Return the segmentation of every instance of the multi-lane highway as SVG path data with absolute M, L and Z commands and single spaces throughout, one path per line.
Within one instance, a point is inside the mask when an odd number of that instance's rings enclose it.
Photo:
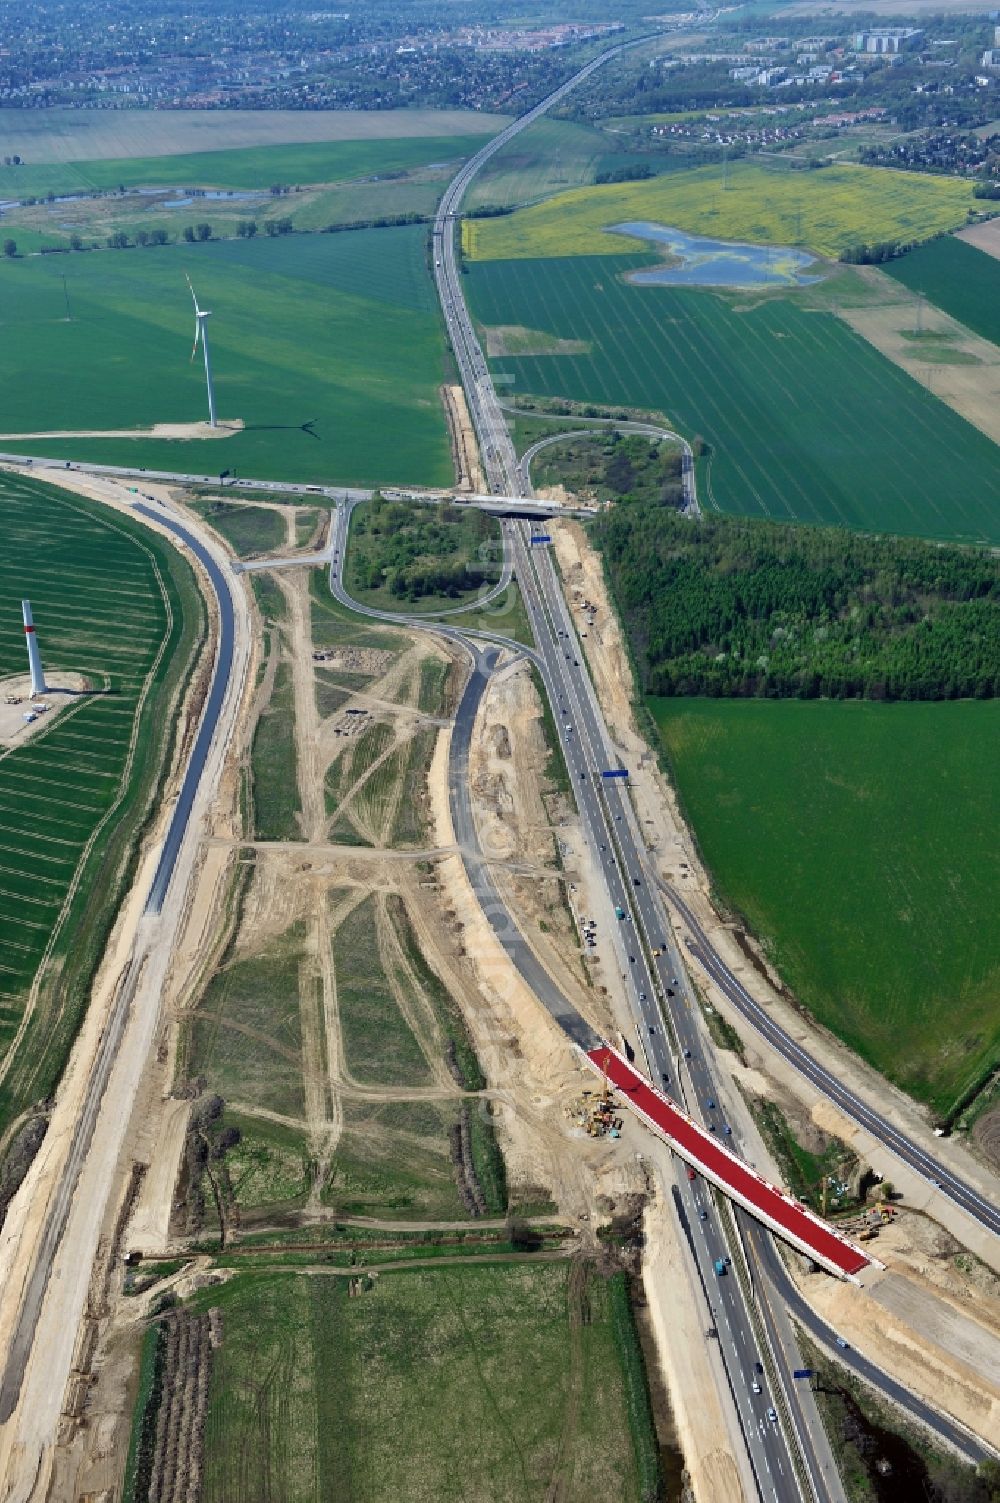
M 530 534 L 515 524 L 515 568 L 542 660 L 541 672 L 585 829 L 612 900 L 626 914 L 615 940 L 629 1000 L 638 1022 L 634 1041 L 653 1081 L 672 1088 L 707 1125 L 717 1118 L 721 1093 L 707 1035 L 697 1022 L 697 1009 L 628 792 L 620 781 L 605 782 L 600 775 L 618 763 L 556 574 L 544 547 L 531 554 Z M 834 1336 L 803 1302 L 769 1240 L 744 1225 L 745 1214 L 737 1212 L 754 1300 L 748 1300 L 730 1283 L 704 1279 L 705 1257 L 697 1259 L 705 1290 L 722 1288 L 720 1346 L 761 1496 L 780 1495 L 771 1459 L 778 1465 L 783 1496 L 841 1497 L 842 1493 L 810 1394 L 775 1372 L 787 1426 L 768 1433 L 751 1408 L 745 1416 L 736 1395 L 747 1401 L 747 1377 L 756 1361 L 757 1329 L 773 1352 L 795 1353 L 794 1339 L 783 1310 L 774 1309 L 773 1293 L 828 1346 Z M 464 193 L 482 165 L 515 135 L 601 64 L 597 59 L 465 165 L 446 192 L 433 231 L 435 274 L 452 349 L 460 369 L 490 488 L 497 496 L 531 494 L 525 467 L 520 466 L 466 307 L 455 245 L 456 216 Z M 868 1363 L 864 1375 L 969 1458 L 982 1456 L 983 1449 L 947 1417 L 935 1414 Z M 699 1222 L 712 1262 L 727 1255 L 724 1234 L 709 1244 L 713 1213 L 703 1203 L 686 1212 L 689 1228 Z M 853 1352 L 839 1354 L 860 1373 L 864 1365 Z M 663 1013 L 669 1018 L 675 1051 L 664 1034 Z M 799 1477 L 793 1476 L 793 1447 L 799 1457 Z M 697 1258 L 700 1243 L 696 1234 L 690 1241 Z M 703 955 L 712 951 L 698 931 Z M 790 1039 L 786 1058 L 798 1049 Z M 943 1174 L 933 1173 L 934 1181 L 946 1184 Z
M 524 115 L 519 117 L 469 159 L 446 188 L 435 218 L 432 237 L 435 277 L 449 340 L 460 372 L 490 491 L 499 495 L 518 496 L 518 460 L 507 430 L 506 419 L 468 314 L 461 286 L 459 266 L 460 251 L 455 238 L 456 217 L 468 187 L 491 158 L 611 59 L 648 38 L 644 36 L 631 39 L 601 53 Z

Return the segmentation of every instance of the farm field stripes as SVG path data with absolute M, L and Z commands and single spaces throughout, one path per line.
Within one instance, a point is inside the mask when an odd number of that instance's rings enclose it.
M 84 439 L 0 441 L 5 450 L 197 473 L 226 468 L 257 477 L 311 482 L 448 484 L 453 474 L 440 394 L 443 358 L 441 326 L 426 261 L 423 226 L 214 243 L 199 246 L 196 267 L 176 247 L 83 255 L 70 259 L 33 258 L 0 267 L 0 311 L 8 379 L 3 431 L 20 432 L 52 431 L 108 430 L 201 420 L 205 414 L 204 376 L 189 357 L 191 305 L 183 274 L 188 265 L 203 305 L 212 309 L 213 370 L 220 420 L 243 419 L 246 428 L 221 442 Z M 87 371 L 87 381 L 66 382 L 67 369 Z M 67 320 L 64 275 L 73 318 Z
M 516 324 L 589 343 L 588 353 L 498 358 L 491 363 L 512 391 L 660 410 L 691 439 L 700 434 L 710 447 L 705 480 L 706 500 L 718 510 L 964 541 L 1000 542 L 1000 481 L 996 445 L 937 400 L 831 314 L 804 310 L 791 298 L 770 298 L 742 309 L 709 292 L 628 286 L 622 278 L 641 258 L 576 258 L 493 262 L 473 266 L 469 277 L 475 315 L 484 326 Z
M 920 247 L 903 257 L 885 264 L 882 270 L 915 293 L 924 293 L 929 300 L 971 330 L 1000 346 L 1000 261 L 974 246 L 952 236 L 946 236 Z
M 732 165 L 725 176 L 720 166 L 704 167 L 637 182 L 575 188 L 501 218 L 464 221 L 462 241 L 469 259 L 488 261 L 517 258 L 617 255 L 642 243 L 606 231 L 613 224 L 648 221 L 727 240 L 801 246 L 834 258 L 851 245 L 875 241 L 917 241 L 963 225 L 972 202 L 972 185 L 955 179 L 843 164 L 812 172 L 772 170 L 753 162 Z
M 24 637 L 20 624 L 20 598 L 31 597 L 47 677 L 57 685 L 65 674 L 82 675 L 90 687 L 23 744 L 0 750 L 0 1082 L 12 1067 L 11 1045 L 37 1020 L 29 999 L 58 988 L 70 949 L 99 951 L 108 903 L 113 903 L 130 849 L 130 832 L 155 782 L 169 733 L 151 721 L 187 665 L 201 616 L 189 570 L 161 541 L 125 516 L 23 477 L 0 479 L 0 523 L 6 543 L 0 561 L 0 678 L 25 673 Z M 28 1072 L 44 1067 L 49 1084 L 62 1059 L 42 1059 L 43 1048 Z M 0 1119 L 18 1092 L 0 1089 Z M 85 936 L 79 921 L 85 911 L 91 920 Z

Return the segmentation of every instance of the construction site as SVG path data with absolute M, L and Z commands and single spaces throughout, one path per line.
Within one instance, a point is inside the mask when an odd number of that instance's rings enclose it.
M 669 1186 L 681 1177 L 715 1218 L 710 1179 L 679 1162 L 637 1096 L 627 1055 L 606 1052 L 596 1068 L 570 1046 L 511 964 L 472 889 L 452 819 L 447 759 L 466 670 L 447 638 L 350 617 L 322 592 L 314 569 L 258 571 L 247 596 L 249 663 L 239 721 L 207 820 L 142 1084 L 61 1413 L 52 1498 L 255 1499 L 256 1480 L 239 1459 L 289 1423 L 297 1444 L 272 1456 L 290 1494 L 350 1463 L 357 1498 L 383 1496 L 356 1447 L 380 1446 L 372 1425 L 408 1432 L 416 1359 L 411 1341 L 393 1355 L 402 1407 L 332 1410 L 323 1395 L 325 1343 L 347 1343 L 359 1362 L 376 1361 L 378 1323 L 392 1312 L 435 1351 L 465 1351 L 434 1290 L 449 1289 L 447 1308 L 492 1310 L 498 1358 L 550 1332 L 537 1357 L 553 1390 L 552 1430 L 527 1460 L 533 1480 L 569 1500 L 610 1475 L 622 1497 L 645 1498 L 652 1453 L 667 1497 L 726 1503 L 750 1493 L 714 1375 L 714 1357 Z M 865 1201 L 843 1214 L 831 1202 L 849 1193 L 846 1170 L 825 1174 L 812 1191 L 839 1247 L 863 1248 L 863 1289 L 818 1276 L 796 1252 L 782 1255 L 795 1282 L 848 1344 L 886 1351 L 913 1391 L 947 1391 L 949 1412 L 983 1435 L 997 1412 L 994 1356 L 1000 1343 L 1000 1286 L 985 1239 L 975 1250 L 940 1231 L 918 1186 L 791 1073 L 776 1068 L 730 1014 L 741 1049 L 721 1055 L 739 1088 L 727 1103 L 766 1185 L 795 1209 L 743 1098 L 779 1101 L 873 1171 Z M 513 649 L 491 677 L 478 711 L 467 779 L 481 852 L 533 951 L 598 1037 L 628 1044 L 621 978 L 609 936 L 620 922 L 602 894 L 594 856 L 554 759 L 535 676 Z M 598 692 L 629 762 L 638 817 L 655 825 L 658 858 L 725 946 L 732 938 L 711 916 L 709 885 L 665 783 L 632 722 L 628 663 L 595 557 L 575 523 L 550 524 Z M 490 1385 L 471 1378 L 459 1359 L 434 1371 L 480 1430 Z M 466 1462 L 466 1498 L 503 1496 L 506 1461 L 486 1443 L 483 1467 Z M 631 1411 L 626 1375 L 639 1352 L 649 1378 L 646 1418 Z M 350 1457 L 330 1450 L 328 1431 L 343 1421 L 355 1436 Z M 442 1438 L 422 1477 L 435 1490 L 447 1449 Z M 736 1283 L 740 1271 L 726 1253 L 715 1277 Z M 740 956 L 736 962 L 755 990 L 764 982 Z M 602 1372 L 600 1403 L 582 1403 Z M 893 1198 L 880 1198 L 878 1174 L 893 1182 Z M 627 1286 L 632 1315 L 615 1314 Z

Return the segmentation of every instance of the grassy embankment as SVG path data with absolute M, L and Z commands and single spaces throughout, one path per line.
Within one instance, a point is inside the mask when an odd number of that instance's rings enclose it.
M 876 705 L 862 703 L 652 700 L 673 775 L 722 902 L 747 920 L 788 985 L 816 1017 L 871 1063 L 943 1117 L 949 1115 L 996 1065 L 1000 1044 L 996 999 L 1000 973 L 1000 940 L 990 918 L 1000 904 L 1000 875 L 992 836 L 999 814 L 994 752 L 1000 727 L 1000 702 Z
M 287 535 L 285 516 L 269 508 L 239 505 L 216 499 L 204 499 L 191 501 L 191 508 L 226 540 L 238 558 L 245 558 L 272 553 L 285 546 Z
M 137 836 L 153 805 L 178 725 L 177 701 L 205 627 L 205 611 L 189 566 L 168 544 L 128 517 L 27 478 L 5 476 L 0 487 L 4 547 L 0 565 L 0 585 L 7 604 L 0 630 L 0 674 L 24 674 L 26 663 L 18 600 L 30 596 L 47 674 L 80 673 L 101 693 L 80 699 L 28 742 L 0 757 L 0 823 L 4 824 L 0 916 L 10 928 L 0 961 L 0 1050 L 10 1050 L 38 969 L 42 980 L 26 1032 L 0 1089 L 0 1123 L 54 1089 L 79 1020 L 113 915 L 132 870 Z

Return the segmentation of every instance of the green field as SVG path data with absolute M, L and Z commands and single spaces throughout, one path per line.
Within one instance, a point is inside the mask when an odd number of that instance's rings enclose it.
M 0 482 L 0 597 L 0 677 L 27 671 L 19 599 L 30 595 L 47 675 L 58 683 L 60 673 L 82 673 L 100 694 L 81 697 L 21 748 L 0 750 L 0 929 L 0 1060 L 5 1058 L 22 1018 L 36 970 L 48 961 L 26 1036 L 0 1089 L 0 1124 L 9 1113 L 50 1091 L 58 1076 L 130 862 L 135 835 L 155 793 L 175 722 L 170 706 L 189 665 L 204 615 L 189 566 L 166 543 L 127 516 L 28 479 L 5 477 Z
M 1000 261 L 974 246 L 952 236 L 945 236 L 884 265 L 883 269 L 896 280 L 916 293 L 924 293 L 929 301 L 984 338 L 1000 346 Z
M 343 1127 L 323 1190 L 323 1202 L 339 1215 L 382 1217 L 398 1220 L 464 1221 L 468 1215 L 458 1195 L 455 1172 L 448 1155 L 448 1128 L 458 1115 L 455 1104 L 402 1102 L 389 1104 L 349 1102 L 344 1105 Z
M 237 237 L 241 223 L 252 219 L 263 236 L 269 221 L 289 219 L 297 230 L 322 230 L 334 225 L 357 225 L 402 215 L 431 215 L 447 180 L 480 141 L 477 137 L 383 141 L 211 153 L 188 157 L 156 157 L 140 162 L 81 164 L 24 169 L 40 181 L 32 187 L 27 176 L 20 185 L 23 204 L 4 210 L 4 237 L 12 238 L 21 256 L 45 248 L 105 249 L 110 236 L 121 232 L 137 244 L 143 232 L 164 231 L 170 240 L 182 242 L 185 228 L 207 221 L 215 239 Z M 74 185 L 59 178 L 91 167 L 99 185 L 75 186 L 76 196 L 64 196 Z M 280 177 L 281 170 L 302 169 L 299 178 Z M 113 184 L 104 181 L 111 168 L 122 168 Z M 281 182 L 290 190 L 274 194 L 270 189 Z
M 292 1119 L 304 1116 L 304 1100 L 300 984 L 306 954 L 304 926 L 299 924 L 269 941 L 255 955 L 231 960 L 213 976 L 189 1025 L 184 1058 L 189 1077 L 205 1079 L 208 1089 L 238 1107 L 260 1108 Z M 307 994 L 303 1006 L 313 1000 Z
M 204 374 L 190 356 L 193 319 L 184 273 L 190 271 L 202 304 L 213 311 L 210 332 L 219 420 L 243 418 L 245 430 L 218 442 L 88 439 L 0 442 L 7 449 L 202 474 L 228 468 L 253 477 L 315 481 L 448 484 L 452 478 L 448 441 L 437 388 L 444 370 L 440 321 L 425 258 L 425 230 L 420 227 L 284 238 L 163 248 L 24 260 L 0 264 L 0 324 L 3 328 L 8 399 L 3 414 L 3 432 L 110 430 L 205 418 Z
M 121 187 L 162 187 L 266 190 L 276 183 L 289 185 L 339 182 L 371 175 L 408 170 L 471 155 L 482 143 L 481 133 L 453 136 L 418 136 L 399 139 L 314 142 L 101 160 L 44 163 L 0 168 L 0 193 L 4 199 L 117 190 Z M 212 207 L 211 200 L 200 205 L 207 211 Z
M 515 206 L 533 202 L 571 188 L 593 183 L 598 172 L 643 160 L 616 150 L 616 138 L 593 126 L 562 120 L 543 118 L 534 123 L 494 156 L 477 177 L 464 203 L 469 210 L 485 205 Z M 650 162 L 654 170 L 661 158 L 651 157 Z
M 628 1369 L 613 1301 L 614 1286 L 566 1262 L 467 1265 L 455 1260 L 447 1267 L 386 1272 L 353 1299 L 343 1277 L 248 1272 L 197 1297 L 197 1308 L 219 1307 L 223 1340 L 212 1365 L 205 1436 L 204 1503 L 256 1503 L 264 1495 L 292 1503 L 381 1503 L 390 1498 L 406 1503 L 506 1503 L 549 1496 L 573 1503 L 608 1495 L 627 1503 L 638 1503 L 639 1487 L 628 1418 Z
M 463 243 L 469 257 L 476 260 L 607 255 L 644 244 L 604 232 L 616 223 L 647 220 L 722 239 L 804 246 L 832 258 L 855 243 L 922 239 L 963 225 L 973 201 L 971 184 L 957 179 L 849 165 L 814 171 L 775 171 L 754 163 L 736 163 L 724 179 L 722 167 L 710 166 L 640 182 L 576 188 L 502 218 L 463 222 Z
M 1000 542 L 1000 475 L 996 446 L 827 312 L 807 310 L 795 297 L 770 297 L 741 305 L 708 292 L 628 286 L 622 279 L 626 270 L 648 263 L 637 257 L 552 259 L 473 264 L 468 279 L 474 313 L 485 326 L 517 324 L 587 341 L 588 353 L 495 359 L 492 369 L 513 382 L 507 390 L 661 411 L 690 440 L 701 434 L 710 448 L 698 478 L 702 504 L 723 511 L 965 541 Z
M 315 143 L 383 141 L 403 138 L 493 134 L 509 122 L 507 117 L 472 110 L 436 109 L 282 111 L 262 110 L 152 110 L 42 109 L 0 108 L 0 133 L 4 141 L 4 154 L 19 154 L 26 165 L 114 159 L 118 160 L 201 152 L 209 144 L 213 151 Z
M 1000 710 L 998 702 L 877 706 L 864 703 L 653 700 L 652 706 L 680 794 L 722 901 L 744 916 L 788 985 L 815 1016 L 884 1074 L 945 1116 L 1000 1058 L 1000 934 L 994 919 L 1000 905 L 1000 872 L 995 837 L 1000 805 L 996 765 Z

